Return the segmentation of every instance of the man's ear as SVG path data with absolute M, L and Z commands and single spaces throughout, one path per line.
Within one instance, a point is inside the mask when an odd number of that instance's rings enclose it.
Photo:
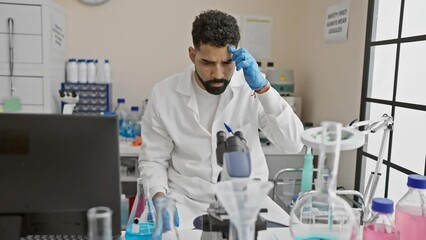
M 188 49 L 188 53 L 189 57 L 194 64 L 195 64 L 196 51 L 193 47 L 189 47 Z

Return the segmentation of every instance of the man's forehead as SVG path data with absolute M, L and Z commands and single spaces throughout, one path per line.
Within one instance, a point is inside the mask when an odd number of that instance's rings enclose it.
M 220 58 L 220 60 L 228 60 L 230 57 L 231 59 L 231 54 L 228 50 L 228 45 L 227 45 L 223 47 L 218 47 L 206 44 L 202 44 L 198 50 L 197 51 L 197 55 L 201 58 L 209 60 L 214 60 L 218 58 Z

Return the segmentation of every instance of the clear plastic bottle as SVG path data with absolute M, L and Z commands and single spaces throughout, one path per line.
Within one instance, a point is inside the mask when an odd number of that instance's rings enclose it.
M 118 98 L 117 101 L 117 105 L 114 111 L 118 118 L 119 130 L 119 134 L 120 144 L 128 144 L 129 140 L 128 133 L 128 127 L 129 111 L 126 106 L 125 103 L 125 99 L 123 98 Z
M 68 60 L 67 67 L 67 82 L 73 83 L 77 83 L 78 81 L 78 68 L 76 59 L 72 58 Z
M 140 177 L 137 181 L 137 193 L 129 218 L 129 220 L 126 227 L 125 240 L 151 240 L 151 237 L 154 231 L 156 217 L 154 205 L 151 199 L 149 199 L 149 195 L 148 193 L 149 185 L 144 188 L 142 179 Z
M 363 228 L 363 240 L 400 240 L 399 232 L 393 221 L 392 216 L 394 209 L 394 203 L 392 200 L 384 198 L 374 198 L 372 201 L 372 210 L 373 212 L 371 217 L 365 224 Z
M 104 72 L 104 79 L 106 83 L 111 83 L 111 68 L 110 63 L 108 59 L 105 59 L 103 68 Z
M 89 83 L 93 83 L 95 82 L 96 72 L 96 67 L 93 59 L 88 59 L 87 62 L 87 82 Z
M 129 211 L 129 200 L 126 196 L 125 194 L 121 194 L 121 223 L 122 229 L 125 229 L 128 221 Z
M 86 60 L 84 59 L 79 59 L 78 62 L 78 82 L 83 83 L 87 83 L 87 67 Z
M 133 106 L 132 105 L 129 119 L 128 132 L 128 137 L 134 139 L 138 136 L 141 136 L 141 129 L 140 120 L 139 107 L 137 106 Z
M 400 199 L 396 206 L 395 217 L 395 221 L 400 233 L 401 239 L 406 240 L 418 240 L 426 238 L 426 176 L 416 175 L 409 175 L 407 185 L 409 188 L 408 192 Z

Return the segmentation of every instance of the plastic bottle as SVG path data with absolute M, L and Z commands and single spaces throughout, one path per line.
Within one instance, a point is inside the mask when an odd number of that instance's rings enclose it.
M 416 240 L 425 239 L 426 235 L 426 176 L 416 175 L 409 175 L 407 185 L 409 188 L 408 192 L 401 198 L 397 204 L 396 208 L 395 217 L 395 221 L 400 233 L 401 239 L 406 240 Z
M 311 148 L 308 147 L 305 155 L 304 156 L 304 163 L 302 171 L 301 188 L 301 192 L 305 192 L 310 191 L 312 190 L 313 176 L 313 156 L 311 152 Z
M 126 226 L 128 221 L 129 211 L 129 199 L 125 197 L 127 196 L 125 194 L 121 194 L 121 223 L 122 229 L 125 229 Z
M 128 131 L 128 135 L 132 140 L 141 135 L 140 118 L 139 111 L 139 107 L 137 106 L 132 106 L 129 118 Z
M 105 59 L 103 68 L 104 72 L 105 82 L 107 83 L 111 83 L 111 67 L 108 59 Z
M 371 217 L 365 224 L 363 230 L 363 240 L 400 240 L 399 232 L 393 221 L 392 216 L 394 209 L 394 203 L 392 200 L 384 198 L 374 198 L 372 201 L 372 210 L 373 212 Z
M 102 83 L 103 81 L 103 77 L 100 64 L 98 61 L 98 59 L 95 59 L 95 67 L 96 71 L 94 72 L 96 72 L 95 81 L 97 83 Z
M 87 69 L 86 60 L 84 59 L 79 59 L 78 62 L 78 82 L 83 83 L 87 83 Z
M 88 59 L 87 62 L 87 82 L 89 83 L 93 83 L 95 82 L 96 72 L 96 67 L 93 59 Z
M 123 98 L 118 98 L 117 101 L 117 105 L 114 111 L 116 114 L 118 118 L 119 130 L 119 134 L 120 144 L 125 144 L 125 145 L 129 143 L 129 140 L 127 132 L 128 132 L 128 124 L 129 112 L 125 104 L 125 99 Z
M 72 58 L 68 60 L 67 67 L 67 82 L 73 83 L 77 83 L 78 81 L 78 68 L 76 59 Z

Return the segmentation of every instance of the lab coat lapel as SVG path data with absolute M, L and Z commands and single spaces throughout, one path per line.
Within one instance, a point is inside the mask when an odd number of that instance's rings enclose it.
M 240 80 L 244 79 L 240 76 L 242 71 L 235 71 L 235 72 L 227 89 L 224 93 L 222 93 L 219 103 L 215 116 L 215 121 L 220 119 L 224 119 L 228 111 L 232 111 L 233 107 L 232 106 L 232 100 L 235 95 L 239 92 L 245 83 Z
M 177 87 L 176 91 L 187 97 L 187 105 L 189 109 L 193 111 L 198 118 L 199 118 L 199 114 L 198 105 L 196 100 L 195 91 L 193 87 L 192 80 L 192 74 L 194 70 L 194 66 L 188 67 L 184 74 L 183 74 L 181 80 L 180 78 Z

